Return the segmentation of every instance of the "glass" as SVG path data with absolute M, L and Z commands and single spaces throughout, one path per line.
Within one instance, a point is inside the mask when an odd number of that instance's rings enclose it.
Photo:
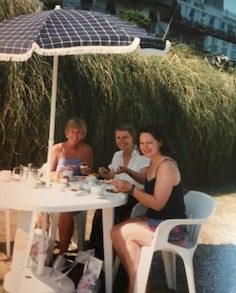
M 28 167 L 21 165 L 18 167 L 13 168 L 12 174 L 12 178 L 15 180 L 25 181 L 27 180 L 28 172 Z
M 20 166 L 21 169 L 20 174 L 20 180 L 25 182 L 27 180 L 28 174 L 28 169 L 29 171 L 28 167 L 21 165 Z
M 59 182 L 64 178 L 65 178 L 69 181 L 72 181 L 73 179 L 73 170 L 70 168 L 66 167 L 64 168 L 60 171 L 59 172 L 58 176 L 59 178 Z
M 30 168 L 29 170 L 28 168 L 27 180 L 27 184 L 32 187 L 34 188 L 37 187 L 38 179 L 38 169 L 34 168 Z
M 20 180 L 21 178 L 22 172 L 22 168 L 20 167 L 14 167 L 12 173 L 12 178 L 15 180 Z

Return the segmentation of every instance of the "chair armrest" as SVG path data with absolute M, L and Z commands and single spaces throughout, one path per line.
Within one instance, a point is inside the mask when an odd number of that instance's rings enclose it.
M 205 219 L 171 219 L 161 222 L 158 226 L 158 227 L 155 232 L 154 238 L 154 242 L 159 241 L 163 241 L 167 243 L 168 241 L 169 235 L 172 229 L 176 226 L 183 225 L 183 226 L 196 225 L 201 225 L 204 221 L 205 223 Z
M 140 203 L 138 203 L 133 207 L 130 217 L 132 218 L 144 215 L 146 212 L 147 208 Z

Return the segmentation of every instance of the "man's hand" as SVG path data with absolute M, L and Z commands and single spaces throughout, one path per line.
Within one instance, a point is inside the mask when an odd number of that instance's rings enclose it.
M 104 167 L 99 167 L 98 172 L 100 176 L 101 177 L 105 179 L 108 179 L 109 177 L 110 172 L 109 169 L 108 169 Z
M 115 172 L 115 174 L 126 173 L 128 174 L 128 170 L 130 170 L 128 168 L 123 166 L 119 166 L 119 167 Z

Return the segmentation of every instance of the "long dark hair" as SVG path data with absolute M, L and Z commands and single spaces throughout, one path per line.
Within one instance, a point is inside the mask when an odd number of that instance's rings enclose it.
M 140 129 L 138 133 L 138 142 L 140 139 L 140 135 L 143 133 L 148 133 L 152 135 L 157 141 L 161 143 L 160 149 L 160 153 L 163 155 L 168 156 L 174 159 L 176 155 L 175 152 L 173 145 L 173 144 L 166 134 L 161 131 L 157 126 L 153 125 L 149 125 Z

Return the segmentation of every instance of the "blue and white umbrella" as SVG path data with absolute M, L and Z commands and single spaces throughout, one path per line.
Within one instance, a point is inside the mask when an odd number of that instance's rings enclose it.
M 72 10 L 61 9 L 59 5 L 53 10 L 43 11 L 17 17 L 4 21 L 0 23 L 0 61 L 24 61 L 30 58 L 34 52 L 41 55 L 50 56 L 54 56 L 53 65 L 52 94 L 51 101 L 50 123 L 48 152 L 47 163 L 51 162 L 52 149 L 54 141 L 57 84 L 58 64 L 58 56 L 68 55 L 91 54 L 124 54 L 138 50 L 145 54 L 158 55 L 164 55 L 170 50 L 170 42 L 165 40 L 160 39 L 137 26 L 113 16 L 99 12 L 92 11 Z

